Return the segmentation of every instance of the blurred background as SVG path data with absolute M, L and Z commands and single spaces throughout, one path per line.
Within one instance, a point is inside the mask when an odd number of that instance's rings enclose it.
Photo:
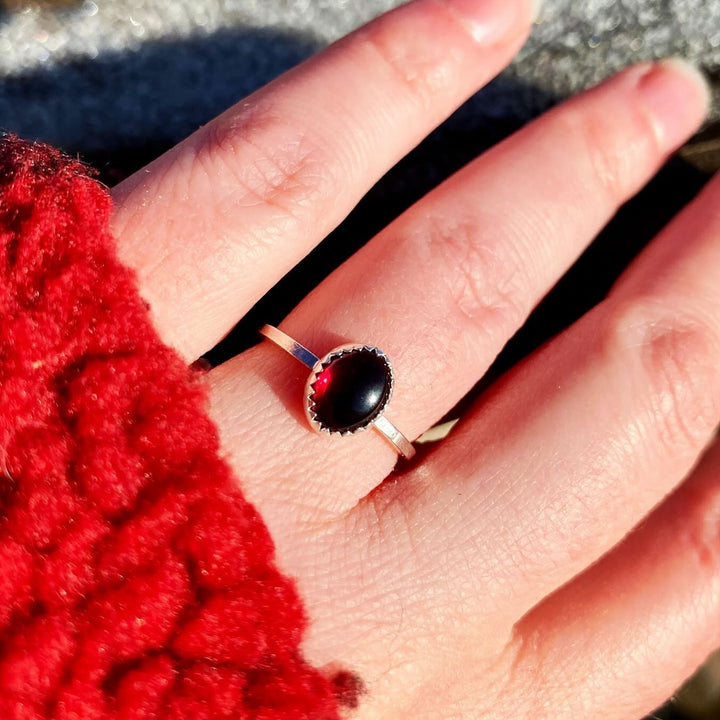
M 358 25 L 399 2 L 393 0 L 48 0 L 38 2 L 0 0 L 0 129 L 51 142 L 95 165 L 110 186 L 145 164 L 237 100 Z M 510 68 L 462 108 L 372 189 L 344 224 L 274 290 L 206 358 L 215 365 L 256 341 L 256 329 L 264 322 L 277 322 L 314 284 L 412 202 L 467 161 L 556 102 L 634 61 L 671 55 L 689 57 L 706 71 L 716 89 L 720 86 L 720 0 L 547 0 L 528 44 Z M 628 204 L 543 302 L 475 389 L 475 394 L 543 340 L 563 328 L 601 299 L 616 276 L 663 224 L 694 195 L 720 163 L 720 92 L 716 92 L 713 110 L 707 127 L 681 151 L 642 194 Z M 720 720 L 720 653 L 665 706 L 651 716 L 665 720 Z

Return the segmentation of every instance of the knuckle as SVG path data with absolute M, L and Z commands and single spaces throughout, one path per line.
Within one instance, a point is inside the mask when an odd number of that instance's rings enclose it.
M 717 484 L 715 475 L 711 469 L 710 483 L 701 473 L 701 479 L 691 478 L 682 490 L 687 493 L 686 502 L 690 507 L 686 507 L 673 518 L 677 525 L 678 537 L 685 537 L 685 544 L 689 551 L 691 559 L 711 577 L 720 577 L 720 488 Z M 714 468 L 713 462 L 719 457 L 714 447 L 709 454 L 711 458 L 710 468 Z
M 699 314 L 673 309 L 667 299 L 663 303 L 651 298 L 632 301 L 622 301 L 610 311 L 604 333 L 613 345 L 620 345 L 623 352 L 631 354 L 629 368 L 638 367 L 641 381 L 648 391 L 649 409 L 654 432 L 659 433 L 661 441 L 670 449 L 696 449 L 707 441 L 717 423 L 720 412 L 720 378 L 715 367 L 720 343 L 717 332 L 710 322 Z
M 586 158 L 590 176 L 599 193 L 613 207 L 623 202 L 648 170 L 654 158 L 660 157 L 656 134 L 648 117 L 635 107 L 625 107 L 618 113 L 607 112 L 606 108 L 599 110 L 592 105 L 587 107 L 575 102 L 562 113 L 566 136 L 571 138 L 580 146 L 577 156 Z M 622 121 L 618 122 L 617 117 L 621 117 Z
M 304 213 L 310 215 L 333 195 L 335 163 L 326 148 L 308 129 L 281 118 L 268 108 L 243 109 L 238 112 L 220 117 L 206 126 L 203 140 L 193 159 L 193 169 L 204 176 L 216 186 L 219 175 L 225 179 L 230 199 L 245 207 L 256 205 L 270 206 L 276 210 L 276 220 L 284 224 L 300 221 Z
M 432 43 L 422 43 L 417 41 L 418 36 L 430 36 L 432 22 L 447 24 L 447 18 L 434 9 L 435 18 L 425 17 L 422 23 L 428 27 L 417 27 L 415 33 L 409 32 L 406 27 L 401 33 L 393 23 L 383 22 L 372 24 L 360 31 L 360 39 L 371 51 L 391 72 L 394 77 L 425 110 L 437 103 L 438 96 L 452 86 L 455 79 L 459 51 L 457 47 L 445 46 L 442 54 L 433 51 Z
M 480 327 L 486 334 L 506 333 L 508 328 L 520 325 L 529 311 L 531 294 L 527 269 L 524 265 L 521 254 L 513 242 L 490 240 L 485 236 L 477 219 L 464 220 L 428 217 L 423 219 L 422 242 L 425 246 L 422 250 L 429 264 L 436 268 L 435 274 L 445 287 L 448 307 L 457 313 L 465 323 L 469 322 Z
M 720 497 L 715 497 L 713 502 L 705 509 L 698 530 L 692 534 L 690 540 L 692 553 L 700 566 L 706 569 L 713 576 L 720 575 Z

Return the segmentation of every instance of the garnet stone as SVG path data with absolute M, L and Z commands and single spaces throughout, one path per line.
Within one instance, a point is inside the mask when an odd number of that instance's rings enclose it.
M 308 414 L 314 426 L 318 429 L 331 432 L 350 433 L 368 426 L 383 412 L 390 398 L 393 383 L 391 367 L 386 356 L 376 348 L 364 346 L 352 346 L 334 350 L 318 363 L 308 383 Z

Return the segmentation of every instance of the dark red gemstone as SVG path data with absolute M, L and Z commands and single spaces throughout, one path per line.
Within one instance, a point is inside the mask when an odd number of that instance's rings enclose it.
M 361 428 L 371 423 L 383 410 L 389 399 L 392 385 L 391 369 L 385 356 L 375 350 L 362 348 L 343 353 L 334 358 L 330 362 L 318 376 L 313 384 L 312 409 L 316 421 L 328 430 L 338 432 L 350 432 Z

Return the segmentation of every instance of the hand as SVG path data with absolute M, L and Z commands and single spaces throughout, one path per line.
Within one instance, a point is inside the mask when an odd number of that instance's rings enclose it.
M 357 673 L 365 684 L 357 719 L 546 718 L 572 720 L 599 711 L 608 720 L 640 716 L 666 698 L 720 641 L 720 450 L 714 445 L 693 471 L 720 418 L 720 212 L 720 184 L 716 181 L 643 252 L 600 305 L 501 379 L 471 408 L 448 439 L 395 471 L 397 454 L 373 431 L 342 438 L 310 433 L 299 404 L 307 370 L 266 341 L 208 373 L 214 419 L 245 494 L 259 508 L 276 541 L 280 567 L 296 578 L 312 622 L 303 649 L 316 666 L 334 662 Z M 510 61 L 531 28 L 531 0 L 417 0 L 374 21 L 235 106 L 116 189 L 114 226 L 122 259 L 136 268 L 159 332 L 191 361 L 212 347 L 262 295 L 339 223 L 375 181 L 452 111 Z M 376 345 L 390 355 L 397 376 L 389 417 L 411 438 L 427 430 L 467 393 L 532 309 L 618 208 L 698 126 L 707 107 L 706 88 L 685 65 L 674 61 L 635 66 L 550 112 L 463 169 L 403 214 L 313 291 L 281 325 L 284 330 L 320 355 L 347 340 Z

